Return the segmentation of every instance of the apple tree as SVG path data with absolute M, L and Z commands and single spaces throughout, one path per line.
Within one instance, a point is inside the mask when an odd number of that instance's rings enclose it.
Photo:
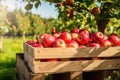
M 90 27 L 90 31 L 92 28 L 93 30 L 96 29 L 99 31 L 103 32 L 103 33 L 107 31 L 106 28 L 111 28 L 106 26 L 111 22 L 112 23 L 110 20 L 114 19 L 112 18 L 116 19 L 117 22 L 120 18 L 119 15 L 120 17 L 120 8 L 119 10 L 120 5 L 120 1 L 118 0 L 113 0 L 115 1 L 111 0 L 60 0 L 62 1 L 58 2 L 56 6 L 57 6 L 59 14 L 59 19 L 63 20 L 65 22 L 63 22 L 65 27 L 75 27 L 78 26 L 76 27 L 82 28 L 84 25 L 84 28 L 88 28 L 89 29 Z M 117 28 L 120 26 L 118 25 L 115 27 Z M 69 23 L 69 25 L 67 26 L 67 23 Z
M 10 22 L 8 20 L 6 15 L 7 13 L 8 12 L 6 7 L 2 5 L 2 1 L 0 1 L 0 51 L 2 51 L 2 36 L 10 30 L 10 26 L 9 28 Z
M 31 26 L 30 22 L 29 15 L 26 14 L 28 13 L 26 13 L 21 10 L 16 10 L 15 13 L 15 17 L 17 21 L 17 26 L 16 24 L 17 29 L 17 33 L 18 31 L 20 35 L 21 34 L 23 38 L 24 41 L 25 39 L 25 35 L 29 34 L 29 30 Z
M 108 26 L 109 23 L 112 23 L 113 18 L 118 20 L 117 24 L 118 23 L 120 18 L 119 15 L 120 17 L 120 1 L 118 0 L 45 0 L 45 1 L 56 4 L 56 7 L 59 13 L 59 17 L 58 15 L 59 20 L 57 25 L 59 30 L 66 29 L 68 30 L 75 27 L 82 28 L 87 28 L 88 30 L 95 31 L 100 31 L 104 33 L 107 33 L 111 27 Z M 28 1 L 28 3 L 25 8 L 28 10 L 32 9 L 32 7 L 34 7 L 38 8 L 38 7 L 41 3 L 40 4 L 40 0 L 25 0 L 23 1 Z M 119 26 L 118 24 L 115 28 L 118 30 L 119 30 Z M 114 31 L 116 29 L 112 30 Z M 113 27 L 114 28 L 114 24 Z
M 35 14 L 29 13 L 30 23 L 31 24 L 30 31 L 29 33 L 33 35 L 34 35 L 34 37 L 38 34 L 44 33 L 45 31 L 45 25 L 42 19 L 41 17 L 40 19 L 40 16 Z
M 16 14 L 17 10 L 13 10 L 15 11 L 9 11 L 7 14 L 7 19 L 10 21 L 11 25 L 10 24 L 11 29 L 9 33 L 11 33 L 13 37 L 13 38 L 17 35 L 18 31 L 18 27 L 17 24 L 18 26 L 17 19 L 16 20 L 17 12 Z
M 56 26 L 54 25 L 57 19 L 51 18 L 43 18 L 43 21 L 45 25 L 45 32 L 47 33 L 51 33 L 52 27 Z

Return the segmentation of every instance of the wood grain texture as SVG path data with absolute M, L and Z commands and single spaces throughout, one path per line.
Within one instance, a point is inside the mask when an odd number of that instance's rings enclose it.
M 59 62 L 52 62 L 42 63 L 38 64 L 40 63 L 35 63 L 35 67 L 34 65 L 35 69 L 35 72 L 38 73 L 55 73 L 66 72 L 71 71 L 69 72 L 76 71 L 88 71 L 101 70 L 116 69 L 120 69 L 120 59 L 116 60 L 96 60 L 92 61 L 94 60 L 79 61 L 73 61 Z
M 31 72 L 27 66 L 24 61 L 24 55 L 22 54 L 16 54 L 16 60 L 17 58 L 16 65 L 16 72 L 18 76 L 19 80 L 46 80 L 44 78 L 44 74 L 35 74 Z
M 16 54 L 16 60 L 17 58 L 16 65 L 16 69 L 17 73 L 16 71 L 18 79 L 21 80 L 25 80 L 29 79 L 30 80 L 44 80 L 44 75 L 42 74 L 36 73 L 32 73 L 27 66 L 27 64 L 25 64 L 24 59 L 24 54 Z M 79 78 L 77 77 L 82 78 L 81 75 L 82 77 L 82 72 L 72 72 L 71 75 L 71 80 L 76 80 L 76 78 Z M 52 75 L 53 74 L 48 75 L 51 77 L 51 75 L 54 76 L 55 78 L 54 74 Z M 63 72 L 63 74 L 61 73 L 63 76 L 64 74 Z M 57 77 L 60 75 L 59 73 Z M 23 76 L 24 76 L 24 77 L 23 78 Z M 25 77 L 26 77 L 26 78 L 25 79 Z
M 26 54 L 30 54 L 34 59 L 38 59 L 51 58 L 70 58 L 85 57 L 115 57 L 120 56 L 120 47 L 108 47 L 94 48 L 90 47 L 84 48 L 35 48 L 26 43 L 24 43 L 24 53 Z
M 84 71 L 88 71 L 103 70 L 120 69 L 120 49 L 119 45 L 118 47 L 109 47 L 93 48 L 89 47 L 85 48 L 35 48 L 26 43 L 24 43 L 24 59 L 27 63 L 30 69 L 33 73 L 60 73 L 67 72 L 80 71 L 78 72 Z M 41 62 L 40 59 L 44 59 L 48 58 L 46 59 L 53 58 L 78 58 L 80 57 L 87 58 L 92 57 L 90 58 L 96 57 L 94 58 L 103 57 L 107 58 L 103 60 L 102 59 L 100 60 L 83 60 L 69 61 L 65 61 L 49 62 Z M 110 57 L 113 57 L 112 59 L 106 59 Z M 113 58 L 116 57 L 118 57 L 119 58 Z
M 27 65 L 28 64 L 25 64 L 24 58 L 24 54 L 17 54 L 16 58 L 17 60 L 16 65 L 16 69 L 18 76 L 19 79 L 22 80 L 44 80 L 44 75 L 42 75 L 48 73 L 52 75 L 55 80 L 56 76 L 56 75 L 55 76 L 51 74 L 57 74 L 59 75 L 57 76 L 61 76 L 59 74 L 61 73 L 71 72 L 71 80 L 76 80 L 76 78 L 78 79 L 87 78 L 87 80 L 91 80 L 94 78 L 95 79 L 104 80 L 104 79 L 106 76 L 105 72 L 102 71 L 105 70 L 109 70 L 120 69 L 120 61 L 119 59 L 101 60 L 90 60 L 74 61 L 66 61 L 54 62 L 39 62 L 35 60 L 36 61 L 32 61 L 33 64 L 32 69 L 34 65 L 34 67 L 37 65 L 38 65 L 36 69 L 34 68 L 35 71 L 37 68 L 39 72 L 37 73 L 32 73 L 29 69 Z M 85 74 L 82 73 L 87 73 L 87 77 Z M 107 72 L 107 76 L 109 76 L 108 74 Z M 67 62 L 67 66 L 66 63 L 66 62 Z M 75 63 L 70 63 L 73 62 Z M 64 64 L 63 66 L 61 65 Z M 95 71 L 94 73 L 92 72 Z M 79 67 L 76 67 L 77 66 Z M 39 68 L 40 67 L 42 68 Z M 72 69 L 74 70 L 71 70 Z M 89 76 L 89 79 L 88 78 Z
M 28 55 L 28 58 L 25 59 L 28 64 L 30 69 L 31 69 L 32 72 L 37 73 L 60 73 L 67 72 L 71 71 L 69 72 L 77 71 L 81 71 L 79 72 L 84 71 L 88 71 L 103 70 L 118 69 L 120 68 L 120 59 L 114 59 L 98 60 L 85 60 L 69 61 L 65 61 L 49 62 L 40 62 L 40 60 L 35 60 L 31 57 L 33 56 Z

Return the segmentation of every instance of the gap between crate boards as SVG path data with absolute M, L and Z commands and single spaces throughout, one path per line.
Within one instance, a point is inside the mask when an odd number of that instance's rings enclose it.
M 44 59 L 46 58 L 42 59 L 34 59 L 35 61 L 46 62 L 60 61 L 73 61 L 86 60 L 107 60 L 116 59 L 120 59 L 120 57 L 116 56 L 118 57 L 86 57 L 72 58 L 50 58 Z

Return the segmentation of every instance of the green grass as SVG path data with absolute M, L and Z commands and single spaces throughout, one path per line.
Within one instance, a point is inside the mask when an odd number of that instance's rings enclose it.
M 0 80 L 15 80 L 16 78 L 15 74 L 16 76 L 16 53 L 23 53 L 23 40 L 18 38 L 13 39 L 11 38 L 3 38 L 3 50 L 4 51 L 0 52 Z

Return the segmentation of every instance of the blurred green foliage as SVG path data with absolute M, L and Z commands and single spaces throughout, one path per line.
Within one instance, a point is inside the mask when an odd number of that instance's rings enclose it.
M 10 32 L 14 34 L 14 35 L 21 36 L 23 35 L 32 36 L 44 33 L 46 32 L 47 33 L 51 33 L 51 29 L 54 25 L 54 20 L 56 19 L 52 18 L 47 19 L 45 18 L 41 18 L 39 15 L 33 14 L 30 12 L 24 12 L 21 10 L 16 10 L 18 9 L 14 10 L 13 12 L 8 12 L 7 17 L 7 18 L 11 23 L 10 28 L 11 26 L 11 31 L 8 32 Z
M 10 22 L 8 20 L 6 15 L 8 11 L 7 12 L 7 8 L 3 6 L 1 2 L 3 1 L 0 1 L 0 35 L 2 35 L 6 33 L 10 30 L 10 26 L 9 28 Z

